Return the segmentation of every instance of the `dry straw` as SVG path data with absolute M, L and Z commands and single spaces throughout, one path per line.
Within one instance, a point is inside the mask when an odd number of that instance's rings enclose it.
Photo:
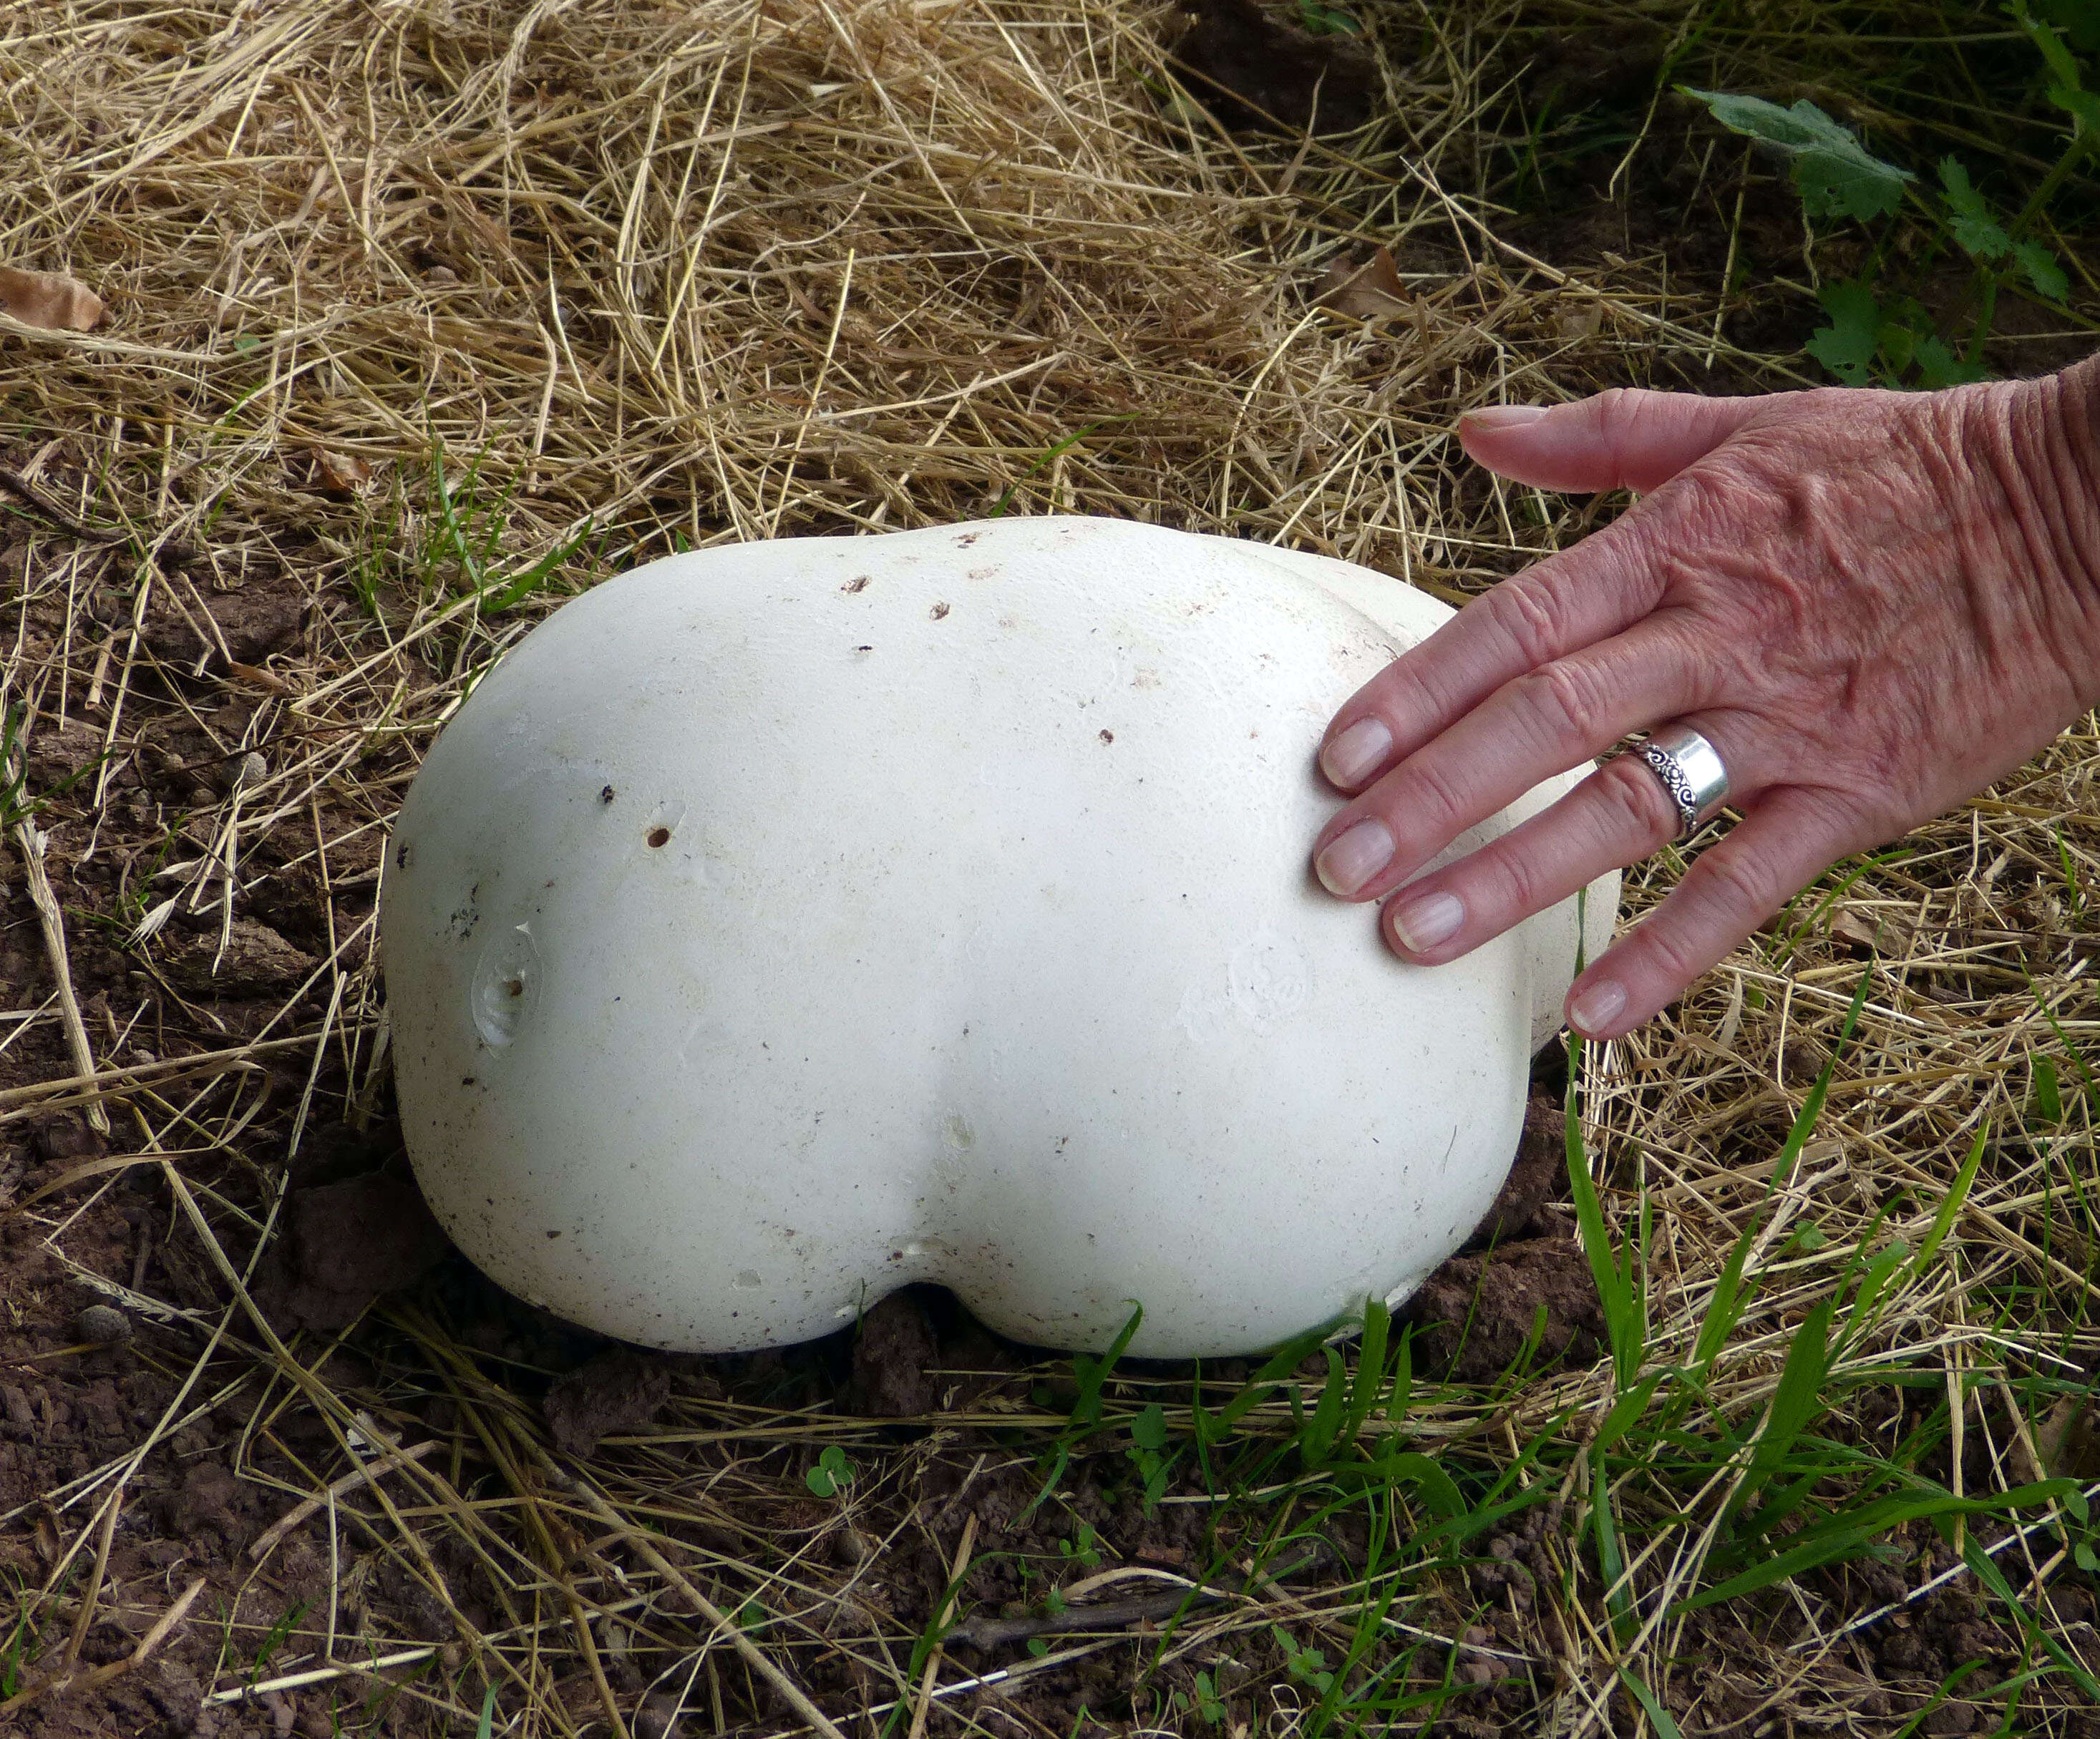
M 1121 0 L 447 3 L 304 0 L 135 10 L 43 0 L 0 15 L 0 263 L 79 277 L 108 304 L 96 330 L 55 335 L 0 318 L 0 433 L 49 506 L 130 541 L 88 545 L 40 520 L 4 680 L 29 739 L 85 720 L 111 760 L 40 817 L 68 860 L 114 823 L 109 770 L 174 726 L 207 730 L 214 684 L 259 704 L 234 753 L 267 757 L 188 823 L 168 899 L 226 916 L 258 844 L 325 879 L 356 840 L 382 833 L 420 752 L 475 673 L 567 589 L 672 548 L 775 535 L 871 532 L 1005 512 L 1103 512 L 1314 549 L 1456 596 L 1581 533 L 1592 510 L 1467 479 L 1447 434 L 1462 409 L 1631 378 L 1785 382 L 1789 371 L 1732 351 L 1716 316 L 1644 259 L 1560 270 L 1511 246 L 1468 186 L 1491 106 L 1492 30 L 1438 6 L 1391 9 L 1379 122 L 1354 139 L 1252 148 L 1228 139 L 1176 90 L 1162 49 L 1171 15 Z M 338 1393 L 315 1345 L 280 1342 L 241 1290 L 271 1206 L 245 1210 L 202 1181 L 227 1151 L 274 1164 L 320 1120 L 369 1114 L 386 1061 L 368 922 L 338 933 L 271 1024 L 230 1043 L 194 1012 L 199 1059 L 134 1065 L 100 1030 L 64 1075 L 8 1089 L 5 1114 L 89 1101 L 114 1114 L 119 1150 L 161 1163 L 221 1288 L 210 1311 L 94 1283 L 196 1337 L 157 1442 L 239 1393 L 256 1446 L 287 1405 L 318 1408 L 337 1446 L 283 1501 L 322 1507 L 346 1587 L 378 1560 L 426 1590 L 435 1634 L 355 1635 L 334 1602 L 300 1626 L 271 1682 L 293 1689 L 427 1671 L 401 1694 L 469 1732 L 488 1682 L 517 1733 L 633 1730 L 605 1662 L 629 1661 L 699 1714 L 841 1675 L 917 1724 L 1111 1647 L 1095 1642 L 997 1668 L 927 1663 L 872 1590 L 946 1438 L 890 1449 L 853 1420 L 682 1400 L 668 1432 L 602 1451 L 584 1485 L 553 1460 L 533 1407 L 414 1308 L 392 1310 L 390 1393 Z M 2089 726 L 1982 803 L 1800 907 L 1652 1028 L 1590 1059 L 1590 1112 L 1614 1223 L 1641 1185 L 1662 1210 L 1651 1264 L 1658 1357 L 1678 1356 L 1864 972 L 1871 980 L 1856 1040 L 1761 1257 L 1785 1258 L 1715 1373 L 1746 1410 L 1771 1392 L 1784 1339 L 1873 1220 L 1916 1244 L 1975 1134 L 2032 1116 L 2036 1057 L 2100 1052 L 2089 979 L 2100 832 Z M 1901 1357 L 1986 1395 L 2010 1368 L 2085 1368 L 2092 1252 L 2037 1218 L 2092 1152 L 2082 1098 L 2058 1124 L 1991 1159 L 1935 1264 L 1909 1281 L 1860 1362 Z M 311 605 L 302 639 L 267 664 L 158 667 L 148 614 L 289 575 Z M 1492 1410 L 1457 1393 L 1432 1400 L 1413 1425 L 1423 1445 L 1502 1458 L 1564 1407 L 1593 1414 L 1609 1399 L 1602 1369 L 1541 1381 Z M 1338 1569 L 1325 1587 L 1251 1594 L 1191 1619 L 1166 1666 L 1287 1617 L 1339 1652 L 1370 1592 Z M 1568 1733 L 1598 1722 L 1622 1645 L 1584 1618 L 1541 1633 L 1540 1693 Z M 1357 245 L 1385 245 L 1399 264 L 1368 321 L 1315 306 L 1322 273 Z M 1970 1406 L 1998 1484 L 2029 1476 L 2045 1423 Z M 850 1503 L 810 1521 L 799 1470 L 827 1442 L 849 1445 L 863 1471 Z M 47 1495 L 83 1551 L 132 1454 Z M 459 1422 L 440 1451 L 365 1461 L 435 1393 Z M 94 1165 L 33 1212 L 63 1255 L 81 1201 L 113 1175 Z M 102 585 L 131 602 L 104 627 L 82 610 L 40 633 L 31 606 Z M 485 1573 L 502 1617 L 479 1628 L 455 1604 L 439 1560 Z M 951 1422 L 1003 1426 L 1024 1459 L 1055 1420 L 1009 1402 Z M 1680 1634 L 1651 1623 L 1629 1647 L 1653 1685 L 1670 1688 Z M 289 1055 L 304 1086 L 289 1125 L 258 1085 Z M 1993 1300 L 2016 1280 L 2056 1301 L 2009 1326 Z M 1629 885 L 1635 911 L 1671 882 L 1670 854 Z M 773 1616 L 756 1644 L 721 1612 L 743 1600 Z M 1665 1585 L 1696 1573 L 1694 1548 L 1652 1573 Z M 136 944 L 153 963 L 168 943 L 148 914 Z M 1795 1686 L 1821 1655 L 1764 1663 Z M 258 1693 L 230 1668 L 215 1699 Z M 1812 1220 L 1825 1254 L 1786 1238 Z

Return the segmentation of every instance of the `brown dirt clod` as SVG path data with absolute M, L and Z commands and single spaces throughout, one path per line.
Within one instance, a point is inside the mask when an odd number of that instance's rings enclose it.
M 450 1253 L 452 1246 L 408 1178 L 382 1172 L 324 1186 L 292 1191 L 282 1213 L 282 1236 L 267 1259 L 259 1291 L 265 1305 L 295 1325 L 320 1333 L 334 1333 L 346 1326 L 382 1295 L 417 1281 Z
M 603 1353 L 554 1382 L 542 1401 L 542 1410 L 555 1446 L 567 1454 L 582 1459 L 593 1454 L 602 1438 L 650 1423 L 671 1398 L 673 1369 L 664 1357 L 624 1347 Z

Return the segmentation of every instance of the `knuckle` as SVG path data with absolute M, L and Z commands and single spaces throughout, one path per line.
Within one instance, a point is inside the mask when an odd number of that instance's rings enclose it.
M 1590 747 L 1602 734 L 1611 736 L 1605 722 L 1606 700 L 1595 673 L 1582 664 L 1555 660 L 1516 679 L 1511 686 L 1529 713 L 1543 727 L 1542 735 L 1555 745 L 1572 741 L 1578 747 Z
M 1595 396 L 1596 424 L 1599 435 L 1616 459 L 1621 457 L 1639 435 L 1641 426 L 1646 417 L 1652 394 L 1637 388 L 1610 387 Z
M 1716 907 L 1742 923 L 1755 923 L 1782 904 L 1783 897 L 1769 867 L 1753 854 L 1717 846 L 1701 856 L 1687 872 L 1684 885 L 1696 892 L 1704 903 Z
M 1489 595 L 1496 622 L 1528 667 L 1542 664 L 1557 655 L 1564 629 L 1564 611 L 1547 587 L 1529 576 L 1505 582 Z
M 1659 911 L 1657 916 L 1639 928 L 1630 942 L 1645 954 L 1651 966 L 1671 984 L 1686 984 L 1699 974 L 1708 964 L 1694 944 L 1694 934 L 1685 925 L 1670 921 L 1667 911 Z
M 1426 757 L 1410 770 L 1410 783 L 1415 788 L 1392 807 L 1396 819 L 1392 824 L 1396 838 L 1401 836 L 1398 818 L 1405 817 L 1408 832 L 1418 835 L 1439 833 L 1458 823 L 1465 812 L 1465 792 L 1450 773 L 1436 759 Z
M 1634 756 L 1623 754 L 1604 765 L 1586 782 L 1594 788 L 1602 826 L 1612 844 L 1630 841 L 1641 842 L 1644 853 L 1656 850 L 1677 836 L 1680 819 L 1676 806 L 1652 770 Z
M 1536 854 L 1512 850 L 1505 841 L 1480 854 L 1489 897 L 1485 903 L 1510 922 L 1552 903 L 1551 891 L 1546 886 L 1542 866 Z

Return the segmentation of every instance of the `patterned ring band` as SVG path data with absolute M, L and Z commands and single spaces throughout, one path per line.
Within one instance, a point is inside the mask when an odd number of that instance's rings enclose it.
M 1725 766 L 1714 746 L 1700 733 L 1680 724 L 1659 727 L 1635 752 L 1655 775 L 1678 809 L 1680 823 L 1678 839 L 1688 838 L 1727 796 L 1731 786 Z

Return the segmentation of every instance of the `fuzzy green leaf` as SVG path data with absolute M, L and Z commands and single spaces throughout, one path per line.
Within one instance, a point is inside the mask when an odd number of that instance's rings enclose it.
M 1855 280 L 1841 280 L 1826 285 L 1820 296 L 1833 324 L 1815 330 L 1806 345 L 1807 352 L 1846 386 L 1865 386 L 1869 380 L 1869 369 L 1878 351 L 1882 320 L 1881 307 L 1871 291 Z
M 1983 196 L 1974 187 L 1965 166 L 1951 156 L 1940 162 L 1939 174 L 1948 201 L 1949 227 L 1957 241 L 1971 257 L 1984 260 L 1999 260 L 2011 251 L 2012 244 L 2004 228 L 1992 218 Z
M 1168 1441 L 1168 1428 L 1163 1408 L 1158 1403 L 1152 1403 L 1143 1409 L 1132 1420 L 1130 1428 L 1132 1441 L 1139 1449 L 1155 1452 L 1165 1448 Z
M 2069 292 L 2069 281 L 2054 251 L 2039 241 L 2030 240 L 2021 241 L 2013 251 L 2019 266 L 2036 292 L 2051 301 L 2062 302 Z
M 1979 381 L 1988 377 L 1986 369 L 1959 356 L 1937 337 L 1927 337 L 1917 342 L 1914 356 L 1920 371 L 1918 384 L 1929 391 Z
M 1806 210 L 1811 216 L 1849 216 L 1862 221 L 1895 211 L 1902 197 L 1905 183 L 1915 179 L 1910 173 L 1867 152 L 1853 133 L 1805 98 L 1786 109 L 1761 98 L 1689 89 L 1687 93 L 1705 103 L 1716 120 L 1731 130 L 1778 149 L 1792 158 L 1794 178 Z
M 2100 95 L 2072 87 L 2054 86 L 2047 92 L 2050 100 L 2072 117 L 2074 137 L 2084 138 L 2100 130 Z

